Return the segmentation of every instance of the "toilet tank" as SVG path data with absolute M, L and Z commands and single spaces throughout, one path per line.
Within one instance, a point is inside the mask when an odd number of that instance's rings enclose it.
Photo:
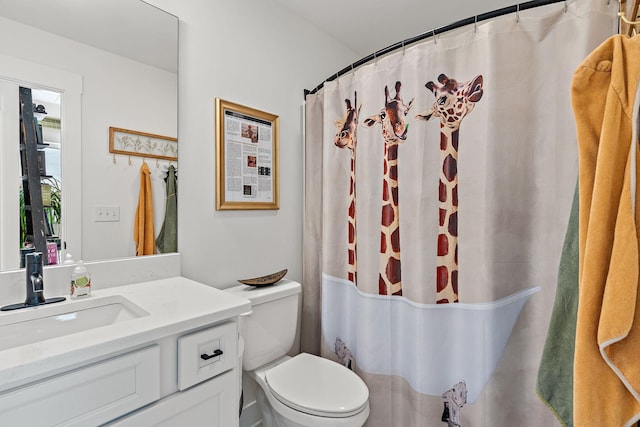
M 250 314 L 240 316 L 239 323 L 239 332 L 244 341 L 243 371 L 250 371 L 273 361 L 287 354 L 293 345 L 296 336 L 301 288 L 300 283 L 284 279 L 273 285 L 261 287 L 242 285 L 224 289 L 224 291 L 251 300 L 252 310 Z

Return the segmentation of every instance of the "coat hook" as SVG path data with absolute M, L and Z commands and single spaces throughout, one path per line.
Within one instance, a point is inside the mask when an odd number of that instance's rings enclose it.
M 618 15 L 621 21 L 632 27 L 637 26 L 635 25 L 640 25 L 640 20 L 636 21 L 627 19 L 625 15 L 625 12 L 619 12 Z
M 114 152 L 113 157 L 113 164 L 116 164 L 116 157 Z
M 131 156 L 128 156 L 128 164 L 131 165 L 132 164 L 131 160 Z
M 435 29 L 433 29 L 432 32 L 434 43 L 436 46 L 437 44 L 437 39 L 435 31 Z
M 568 2 L 569 1 L 565 0 L 564 5 L 564 13 L 567 13 L 568 9 Z
M 404 57 L 405 51 L 405 40 L 402 40 L 402 54 Z
M 477 26 L 478 22 L 478 17 L 476 14 L 474 17 L 474 34 L 477 34 L 478 24 Z
M 519 23 L 520 17 L 520 3 L 516 4 L 516 23 Z

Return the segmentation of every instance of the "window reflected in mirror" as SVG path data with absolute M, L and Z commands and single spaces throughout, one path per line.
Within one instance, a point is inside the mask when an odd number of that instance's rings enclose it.
M 44 259 L 46 265 L 58 264 L 61 257 L 62 242 L 61 235 L 62 212 L 61 123 L 61 93 L 43 89 L 33 89 L 21 87 L 18 107 L 22 111 L 22 103 L 32 104 L 32 115 L 24 111 L 20 116 L 20 140 L 21 184 L 19 190 L 19 246 L 20 268 L 24 267 L 25 254 L 36 250 L 47 253 Z M 37 161 L 37 168 L 26 167 L 31 160 Z M 32 119 L 31 129 L 27 129 L 27 124 L 21 121 Z M 38 236 L 44 236 L 43 240 L 38 240 Z

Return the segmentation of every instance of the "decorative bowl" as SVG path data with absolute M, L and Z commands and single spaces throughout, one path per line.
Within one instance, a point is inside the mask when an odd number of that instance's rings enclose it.
M 238 280 L 238 282 L 248 285 L 257 287 L 273 285 L 282 279 L 288 272 L 287 268 L 282 270 L 274 273 L 259 277 L 248 279 Z

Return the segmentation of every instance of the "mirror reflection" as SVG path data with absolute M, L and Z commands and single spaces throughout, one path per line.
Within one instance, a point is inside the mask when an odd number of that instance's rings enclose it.
M 19 149 L 20 153 L 21 181 L 19 188 L 19 245 L 17 245 L 21 268 L 25 267 L 25 255 L 30 252 L 39 251 L 47 254 L 43 259 L 45 265 L 58 263 L 62 246 L 60 235 L 60 226 L 62 222 L 62 185 L 61 170 L 60 93 L 48 90 L 20 87 L 18 107 L 21 111 L 19 119 L 20 133 Z M 9 229 L 7 238 L 12 238 L 13 234 Z M 32 111 L 23 111 L 28 108 Z M 33 168 L 29 163 L 33 162 Z
M 135 212 L 139 194 L 141 162 L 146 161 L 151 172 L 155 234 L 159 234 L 164 218 L 168 161 L 109 154 L 109 126 L 169 137 L 177 137 L 177 18 L 140 0 L 95 0 L 70 4 L 64 0 L 0 0 L 0 173 L 0 271 L 19 267 L 16 247 L 22 240 L 20 228 L 21 215 L 19 194 L 21 169 L 18 145 L 19 134 L 16 103 L 10 100 L 21 86 L 31 88 L 36 106 L 43 105 L 49 117 L 42 122 L 43 137 L 51 142 L 45 150 L 46 175 L 50 175 L 53 194 L 60 190 L 59 210 L 48 209 L 61 218 L 59 226 L 51 216 L 51 238 L 59 237 L 63 257 L 65 244 L 74 259 L 95 260 L 135 256 L 135 244 L 133 233 Z M 105 208 L 119 213 L 118 221 L 100 221 L 99 213 Z M 54 128 L 55 116 L 59 116 L 57 134 Z

